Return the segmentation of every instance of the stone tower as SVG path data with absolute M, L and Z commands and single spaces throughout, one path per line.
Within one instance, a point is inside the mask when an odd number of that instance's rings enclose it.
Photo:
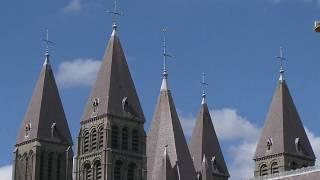
M 254 155 L 255 167 L 254 176 L 263 176 L 296 169 L 309 166 L 314 166 L 315 162 L 315 157 L 314 153 L 303 126 L 291 96 L 286 82 L 284 78 L 284 71 L 281 67 L 279 82 L 274 95 L 272 101 L 263 130 Z
M 146 166 L 146 137 L 144 129 L 144 125 L 145 119 L 133 81 L 131 77 L 124 53 L 122 48 L 115 24 L 114 28 L 105 53 L 96 81 L 89 98 L 81 121 L 81 126 L 78 137 L 77 154 L 75 162 L 75 174 L 76 180 L 145 180 Z
M 176 110 L 171 93 L 168 86 L 168 76 L 165 63 L 164 66 L 163 78 L 159 96 L 152 122 L 147 138 L 147 157 L 148 171 L 147 180 L 196 180 L 196 174 L 186 141 Z M 167 55 L 164 50 L 164 60 Z
M 206 95 L 204 92 L 200 110 L 193 133 L 191 138 L 190 149 L 191 154 L 197 174 L 199 180 L 227 180 L 229 177 L 229 173 L 224 159 L 216 133 L 214 128 L 206 101 L 205 102 Z
M 18 135 L 14 153 L 13 172 L 13 180 L 72 180 L 72 161 L 73 157 L 72 144 L 72 140 L 68 125 L 55 80 L 49 60 L 48 50 L 45 55 L 45 63 L 44 63 L 27 111 L 25 115 L 23 123 Z

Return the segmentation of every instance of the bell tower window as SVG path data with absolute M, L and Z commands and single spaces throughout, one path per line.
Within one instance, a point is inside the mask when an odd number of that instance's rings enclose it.
M 264 176 L 268 175 L 268 169 L 266 164 L 262 164 L 264 165 L 261 165 L 260 170 L 260 176 Z

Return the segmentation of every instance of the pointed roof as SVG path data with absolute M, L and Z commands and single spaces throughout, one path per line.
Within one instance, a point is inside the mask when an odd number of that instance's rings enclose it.
M 209 166 L 210 170 L 215 174 L 221 176 L 229 177 L 229 173 L 225 162 L 215 130 L 212 121 L 208 107 L 204 100 L 204 96 L 203 98 L 200 110 L 193 133 L 191 138 L 190 149 L 191 155 L 193 159 L 194 165 L 197 172 L 202 172 L 203 168 L 203 161 L 208 158 L 213 161 L 215 169 L 213 170 L 211 166 Z
M 58 90 L 55 80 L 53 72 L 49 60 L 49 55 L 47 52 L 45 56 L 45 61 L 42 68 L 40 75 L 32 95 L 27 112 L 26 112 L 23 123 L 18 135 L 16 144 L 18 145 L 35 139 L 68 144 L 68 145 L 72 145 L 72 138 L 69 129 L 65 114 Z
M 279 83 L 276 89 L 265 123 L 260 139 L 257 146 L 254 158 L 256 160 L 265 157 L 283 153 L 285 154 L 308 159 L 314 161 L 315 157 L 314 153 L 298 113 L 291 96 L 287 85 L 282 73 L 281 74 L 282 78 L 280 78 Z M 268 150 L 268 145 L 270 146 L 270 150 Z
M 81 121 L 83 122 L 88 120 L 96 116 L 103 116 L 107 114 L 117 116 L 126 116 L 130 115 L 144 122 L 144 115 L 140 103 L 133 80 L 132 79 L 126 59 L 121 44 L 118 34 L 114 28 L 106 50 L 104 55 L 102 64 L 98 73 L 96 81 L 91 93 L 90 97 L 87 103 L 84 114 Z M 99 101 L 97 107 L 92 106 L 95 99 Z
M 172 167 L 177 171 L 174 171 L 178 180 L 179 174 L 181 180 L 196 180 L 196 176 L 195 171 L 185 138 L 175 107 L 171 93 L 167 86 L 162 86 L 156 107 L 151 126 L 150 130 L 147 137 L 147 144 L 148 180 L 156 180 L 157 172 L 162 163 L 163 157 L 163 147 L 168 146 L 168 156 Z M 164 76 L 163 83 L 167 84 L 166 76 Z

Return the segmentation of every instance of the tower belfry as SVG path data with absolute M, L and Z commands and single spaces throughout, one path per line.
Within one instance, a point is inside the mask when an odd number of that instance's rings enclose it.
M 71 148 L 72 146 L 72 139 L 62 104 L 49 59 L 48 45 L 49 41 L 47 37 L 46 42 L 47 46 L 45 54 L 45 60 L 38 80 L 36 85 L 26 113 L 24 118 L 23 123 L 18 135 L 15 147 L 14 155 L 13 178 L 15 180 L 44 180 L 42 179 L 53 180 L 57 179 L 66 180 L 72 179 L 72 163 L 73 153 Z
M 314 166 L 315 160 L 315 156 L 301 120 L 290 93 L 286 82 L 284 78 L 284 71 L 283 64 L 281 63 L 280 74 L 280 78 L 271 103 L 269 110 L 256 150 L 254 157 L 255 165 L 255 169 L 254 176 L 263 176 L 271 174 L 276 174 L 282 172 L 309 166 Z M 281 62 L 284 60 L 281 50 L 279 58 Z
M 76 180 L 146 180 L 146 168 L 145 149 L 146 143 L 144 127 L 145 118 L 143 113 L 135 86 L 133 82 L 117 30 L 117 25 L 114 19 L 113 31 L 109 40 L 97 78 L 87 102 L 83 115 L 80 122 L 81 126 L 78 137 L 78 147 L 75 165 L 76 167 Z M 115 9 L 110 13 L 116 16 L 120 15 L 115 4 Z
M 198 179 L 205 180 L 225 180 L 229 178 L 229 173 L 226 165 L 216 133 L 214 128 L 209 110 L 207 104 L 205 100 L 206 96 L 205 87 L 208 85 L 205 80 L 205 74 L 203 73 L 202 81 L 201 83 L 203 87 L 202 98 L 201 106 L 199 114 L 196 121 L 196 124 L 193 130 L 190 146 L 190 150 L 193 161 L 197 175 Z
M 147 180 L 196 180 L 196 176 L 193 164 L 179 119 L 176 110 L 171 93 L 168 87 L 168 75 L 166 65 L 166 58 L 168 55 L 166 51 L 165 37 L 164 39 L 164 49 L 163 53 L 164 59 L 164 67 L 162 83 L 160 90 L 160 93 L 153 117 L 152 123 L 147 138 L 147 163 L 148 171 Z M 165 157 L 163 152 L 165 146 Z

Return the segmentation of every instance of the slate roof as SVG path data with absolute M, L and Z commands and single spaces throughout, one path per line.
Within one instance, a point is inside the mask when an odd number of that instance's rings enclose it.
M 193 159 L 194 165 L 197 172 L 201 172 L 203 170 L 204 162 L 211 164 L 212 159 L 214 159 L 216 168 L 214 170 L 211 165 L 205 168 L 205 169 L 210 171 L 214 174 L 222 176 L 229 177 L 229 173 L 224 159 L 218 139 L 213 125 L 209 110 L 207 105 L 203 100 L 200 110 L 193 133 L 191 138 L 190 149 L 191 155 Z M 209 177 L 206 179 L 202 179 L 205 180 L 210 179 Z
M 140 103 L 133 80 L 132 79 L 126 59 L 121 44 L 118 34 L 114 28 L 110 39 L 99 71 L 97 75 L 96 81 L 94 85 L 89 98 L 81 121 L 84 122 L 95 116 L 107 115 L 122 116 L 129 114 L 138 119 L 144 122 L 144 115 Z M 97 97 L 99 103 L 96 109 L 94 110 L 93 102 Z
M 262 132 L 260 139 L 258 143 L 254 157 L 255 161 L 260 158 L 278 154 L 283 153 L 311 160 L 315 160 L 315 156 L 312 148 L 301 121 L 291 96 L 287 85 L 285 80 L 280 79 L 279 83 L 276 89 Z M 271 148 L 268 152 L 267 145 L 268 139 L 272 144 Z M 299 143 L 299 147 L 297 146 Z
M 157 180 L 157 175 L 163 160 L 163 148 L 168 146 L 168 156 L 175 173 L 176 180 L 177 180 L 180 173 L 180 180 L 196 180 L 196 175 L 192 160 L 190 155 L 183 131 L 177 114 L 170 90 L 167 89 L 167 81 L 166 77 L 164 77 L 155 111 L 152 122 L 150 130 L 147 137 L 147 152 L 148 180 Z
M 43 140 L 51 142 L 57 142 L 64 143 L 68 145 L 72 145 L 72 138 L 69 129 L 65 114 L 53 73 L 51 66 L 49 62 L 49 56 L 47 53 L 45 57 L 46 58 L 36 85 L 31 99 L 21 127 L 18 135 L 16 144 L 18 145 L 25 142 L 36 139 Z M 26 128 L 29 127 L 28 136 L 26 136 Z

